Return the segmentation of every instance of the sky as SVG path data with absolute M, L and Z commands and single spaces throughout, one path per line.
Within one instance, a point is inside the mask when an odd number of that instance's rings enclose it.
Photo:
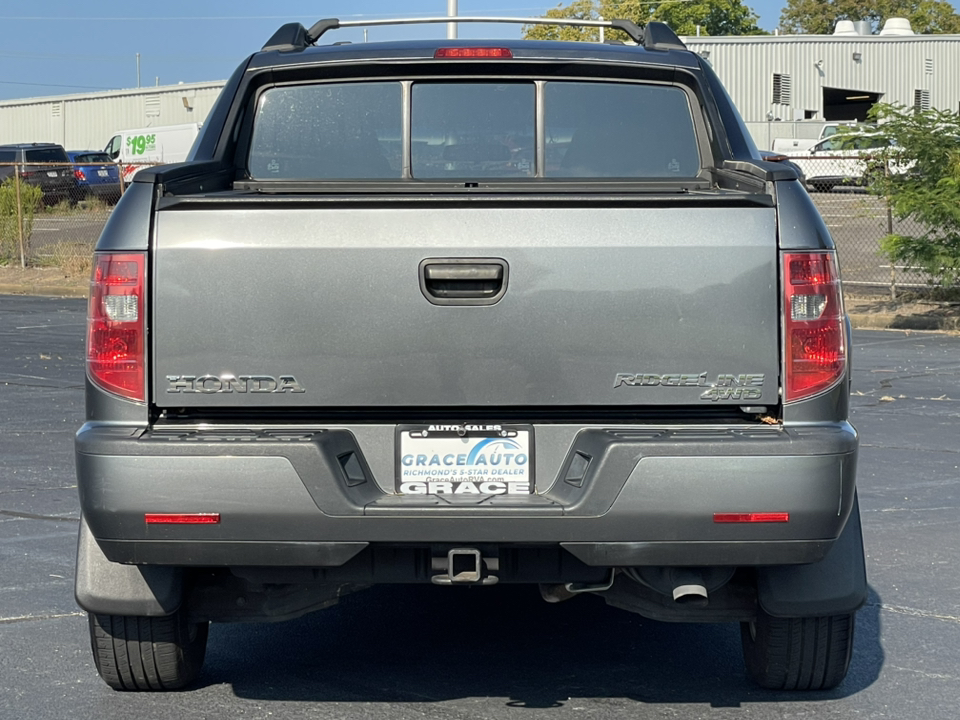
M 36 0 L 32 2 L 0 1 L 0 100 L 138 87 L 137 56 L 139 52 L 141 86 L 226 79 L 243 58 L 260 48 L 281 24 L 298 20 L 308 27 L 323 16 L 347 20 L 446 14 L 447 0 L 350 0 L 305 2 L 301 0 L 165 0 L 161 3 L 141 0 Z M 559 2 L 536 4 L 539 0 L 459 0 L 460 15 L 539 16 Z M 415 28 L 370 28 L 369 41 L 444 36 L 444 25 Z M 784 0 L 744 0 L 758 14 L 760 27 L 771 31 L 776 27 Z M 482 37 L 490 33 L 490 25 L 461 26 L 460 37 Z M 337 30 L 336 40 L 363 41 L 362 29 Z M 521 25 L 506 25 L 497 31 L 500 37 L 519 37 Z

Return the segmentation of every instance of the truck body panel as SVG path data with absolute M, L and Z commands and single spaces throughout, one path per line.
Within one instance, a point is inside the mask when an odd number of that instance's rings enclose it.
M 154 274 L 154 401 L 158 407 L 302 407 L 479 406 L 777 404 L 779 371 L 775 211 L 771 208 L 688 208 L 680 225 L 673 209 L 604 207 L 523 209 L 419 208 L 244 210 L 241 202 L 235 208 L 167 210 L 158 213 Z M 422 262 L 442 263 L 463 258 L 496 259 L 506 262 L 505 294 L 492 306 L 433 305 L 420 283 Z M 269 392 L 252 382 L 227 378 L 294 376 L 299 387 Z

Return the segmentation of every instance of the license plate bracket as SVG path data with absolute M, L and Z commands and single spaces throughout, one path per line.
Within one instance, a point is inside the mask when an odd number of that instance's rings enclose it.
M 534 435 L 532 426 L 485 423 L 402 425 L 397 427 L 395 445 L 396 493 L 408 495 L 455 495 L 476 497 L 498 495 L 531 495 L 535 488 L 534 461 Z

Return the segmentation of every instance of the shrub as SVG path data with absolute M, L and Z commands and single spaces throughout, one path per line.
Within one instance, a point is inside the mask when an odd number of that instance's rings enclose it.
M 894 262 L 920 268 L 934 280 L 946 286 L 956 284 L 960 278 L 960 117 L 957 113 L 935 110 L 918 111 L 901 106 L 877 104 L 870 114 L 878 123 L 877 132 L 890 142 L 890 146 L 876 151 L 876 158 L 881 171 L 874 174 L 872 191 L 886 199 L 895 217 L 917 221 L 921 231 L 913 235 L 890 234 L 881 241 L 881 249 Z
M 20 181 L 20 204 L 18 209 L 16 179 L 10 176 L 0 184 L 0 264 L 20 259 L 20 229 L 22 225 L 25 248 L 23 248 L 25 257 L 29 255 L 28 246 L 34 218 L 41 203 L 43 194 L 40 188 L 25 182 Z

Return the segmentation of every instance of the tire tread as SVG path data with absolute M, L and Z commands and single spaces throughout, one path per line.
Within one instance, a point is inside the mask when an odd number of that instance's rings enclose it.
M 199 675 L 205 654 L 208 631 L 208 623 L 202 623 L 191 626 L 181 612 L 166 617 L 130 617 L 110 615 L 89 614 L 90 639 L 96 667 L 103 680 L 113 689 L 124 691 L 158 691 L 179 689 L 193 682 Z
M 760 613 L 753 627 L 748 623 L 742 624 L 741 633 L 745 665 L 749 676 L 762 687 L 781 690 L 826 690 L 837 686 L 847 675 L 852 649 L 855 614 L 802 618 L 776 618 Z

